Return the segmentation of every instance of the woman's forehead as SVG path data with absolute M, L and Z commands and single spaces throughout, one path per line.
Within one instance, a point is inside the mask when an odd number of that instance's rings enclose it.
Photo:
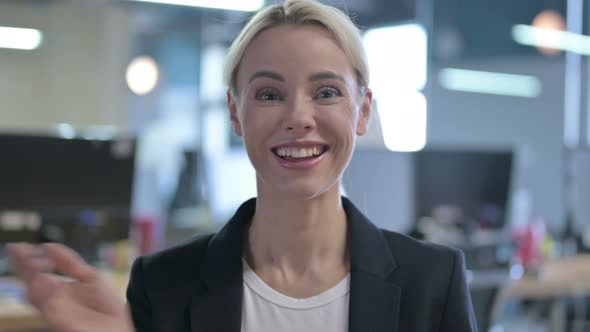
M 284 76 L 290 73 L 311 75 L 313 73 L 332 72 L 343 77 L 353 75 L 354 71 L 349 60 L 336 39 L 330 31 L 318 25 L 305 25 L 301 26 L 285 25 L 266 29 L 254 38 L 245 51 L 239 69 L 239 82 L 259 71 L 280 71 Z

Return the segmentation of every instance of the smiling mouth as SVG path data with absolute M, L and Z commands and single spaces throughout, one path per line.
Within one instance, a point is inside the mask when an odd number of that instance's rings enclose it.
M 301 148 L 283 147 L 285 148 L 273 148 L 272 151 L 278 158 L 288 161 L 303 161 L 312 159 L 317 158 L 321 156 L 329 150 L 329 147 L 326 145 L 318 145 L 314 146 Z

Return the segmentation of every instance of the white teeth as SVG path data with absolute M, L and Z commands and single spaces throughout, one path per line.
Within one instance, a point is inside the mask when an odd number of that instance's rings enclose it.
M 309 148 L 280 148 L 275 151 L 279 156 L 284 157 L 299 158 L 303 158 L 320 155 L 322 151 L 322 148 L 318 146 L 316 146 Z

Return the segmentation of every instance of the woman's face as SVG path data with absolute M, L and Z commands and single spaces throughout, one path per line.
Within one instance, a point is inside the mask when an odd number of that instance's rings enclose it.
M 235 96 L 227 93 L 233 127 L 237 134 L 242 136 L 250 159 L 257 173 L 259 192 L 263 190 L 268 193 L 294 196 L 305 199 L 312 198 L 335 187 L 351 157 L 357 135 L 363 135 L 367 129 L 372 95 L 370 89 L 360 89 L 355 71 L 341 48 L 330 32 L 320 26 L 290 26 L 286 25 L 263 30 L 247 47 L 239 67 Z

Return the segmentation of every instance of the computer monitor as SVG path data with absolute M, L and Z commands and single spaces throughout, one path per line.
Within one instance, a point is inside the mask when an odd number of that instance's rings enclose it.
M 415 202 L 416 219 L 426 216 L 430 216 L 435 208 L 443 206 L 460 209 L 462 215 L 484 227 L 498 229 L 504 227 L 509 198 L 513 159 L 512 151 L 476 151 L 460 150 L 428 149 L 414 154 Z
M 128 238 L 129 234 L 131 199 L 135 161 L 135 143 L 133 139 L 116 139 L 103 141 L 80 139 L 69 139 L 47 136 L 1 134 L 0 142 L 0 244 L 15 241 L 59 241 L 74 246 L 83 247 L 91 235 L 98 241 L 111 241 Z M 84 237 L 74 240 L 79 233 L 90 232 Z

